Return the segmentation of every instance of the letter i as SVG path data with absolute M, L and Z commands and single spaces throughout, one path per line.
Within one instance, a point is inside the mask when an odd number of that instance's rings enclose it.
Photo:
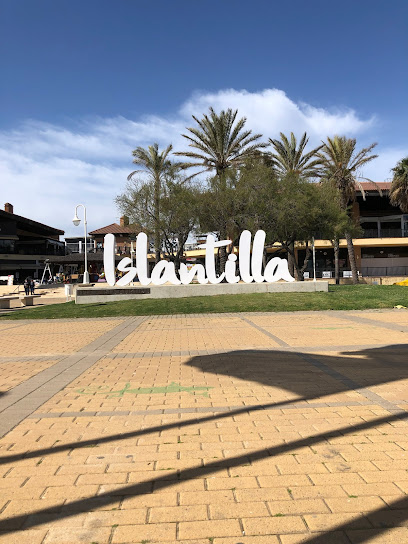
M 228 283 L 235 283 L 239 282 L 240 278 L 240 276 L 236 276 L 236 266 L 237 256 L 234 254 L 230 254 L 226 263 L 225 268 L 225 276 Z

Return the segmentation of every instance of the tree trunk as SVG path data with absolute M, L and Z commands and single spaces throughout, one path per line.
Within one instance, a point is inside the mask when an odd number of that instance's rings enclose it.
M 345 235 L 347 243 L 348 253 L 351 271 L 352 273 L 352 283 L 354 284 L 358 284 L 359 282 L 356 262 L 354 248 L 351 234 L 348 232 L 346 232 Z
M 303 264 L 300 270 L 301 279 L 300 277 L 299 281 L 304 281 L 304 273 L 306 269 L 312 253 L 310 248 L 308 244 L 308 242 L 306 242 L 306 246 L 305 257 Z
M 289 272 L 294 278 L 295 274 L 295 268 L 294 249 L 294 243 L 290 242 L 287 247 L 288 261 L 288 266 Z
M 155 240 L 154 242 L 155 248 L 155 261 L 156 265 L 160 260 L 161 256 L 161 244 L 160 221 L 160 180 L 158 177 L 155 181 L 154 196 L 154 204 L 155 208 L 154 213 L 155 213 L 156 221 L 154 236 Z
M 339 241 L 338 237 L 335 237 L 333 241 L 334 254 L 335 268 L 335 281 L 336 285 L 339 285 L 340 281 L 339 259 Z

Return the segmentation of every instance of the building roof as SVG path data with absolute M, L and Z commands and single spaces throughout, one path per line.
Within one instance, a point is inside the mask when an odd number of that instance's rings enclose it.
M 361 185 L 364 191 L 373 191 L 378 192 L 378 188 L 382 191 L 386 191 L 390 190 L 391 186 L 391 182 L 361 182 Z
M 64 235 L 64 231 L 44 224 L 28 218 L 12 213 L 7 212 L 3 210 L 0 210 L 0 219 L 7 220 L 15 221 L 19 224 L 24 224 L 32 228 L 42 232 L 45 234 L 60 235 Z M 20 228 L 20 225 L 17 226 Z
M 135 229 L 129 226 L 121 226 L 116 223 L 112 224 L 93 231 L 89 232 L 90 235 L 107 234 L 111 233 L 114 234 L 135 234 Z

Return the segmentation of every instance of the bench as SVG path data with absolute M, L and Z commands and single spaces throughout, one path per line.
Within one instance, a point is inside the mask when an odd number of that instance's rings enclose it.
M 16 296 L 2 296 L 4 297 L 0 297 L 0 309 L 10 309 L 10 301 L 13 300 L 18 299 L 18 297 Z
M 33 295 L 26 295 L 20 296 L 21 305 L 24 306 L 33 306 L 33 299 L 42 295 L 38 294 L 35 294 Z

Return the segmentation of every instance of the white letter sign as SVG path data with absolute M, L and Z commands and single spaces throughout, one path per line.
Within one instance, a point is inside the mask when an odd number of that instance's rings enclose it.
M 239 275 L 237 275 L 237 256 L 232 253 L 228 256 L 224 272 L 217 278 L 215 266 L 215 248 L 231 245 L 231 240 L 225 240 L 215 241 L 214 235 L 208 234 L 206 244 L 199 246 L 205 249 L 205 267 L 200 264 L 194 264 L 190 271 L 185 264 L 181 262 L 178 279 L 173 262 L 162 260 L 155 265 L 150 278 L 148 274 L 148 239 L 145 233 L 139 233 L 136 240 L 136 266 L 132 266 L 132 261 L 127 256 L 118 263 L 118 270 L 126 273 L 116 284 L 115 263 L 115 237 L 112 233 L 106 235 L 104 241 L 104 263 L 105 277 L 108 284 L 122 286 L 128 285 L 137 276 L 141 285 L 146 286 L 150 284 L 159 285 L 170 283 L 174 285 L 188 285 L 196 275 L 199 284 L 218 284 L 225 278 L 228 283 L 237 283 L 242 280 L 246 283 L 275 282 L 281 280 L 291 282 L 296 280 L 289 273 L 287 260 L 274 256 L 267 264 L 262 273 L 263 255 L 266 235 L 264 231 L 260 230 L 255 233 L 251 254 L 251 233 L 247 230 L 242 232 L 239 243 Z

